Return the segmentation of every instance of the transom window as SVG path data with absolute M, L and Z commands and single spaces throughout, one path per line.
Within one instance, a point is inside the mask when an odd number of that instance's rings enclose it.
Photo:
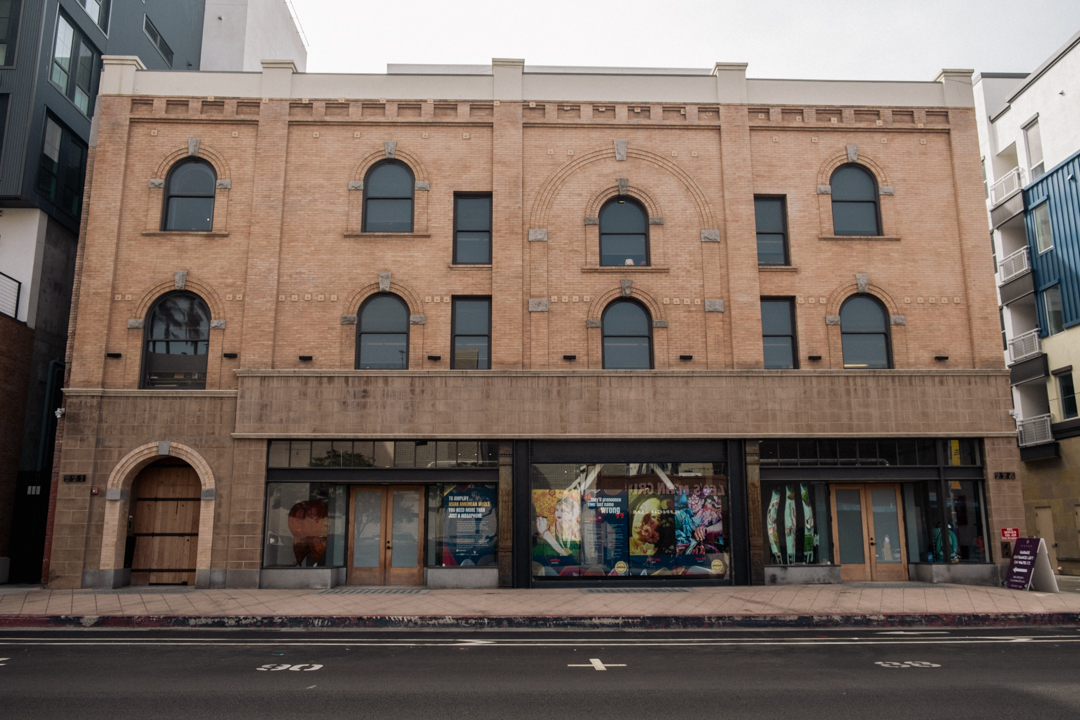
M 861 166 L 849 164 L 840 167 L 833 174 L 830 180 L 834 229 L 834 235 L 853 235 L 872 236 L 881 235 L 877 185 L 872 175 Z
M 166 194 L 162 229 L 168 231 L 212 231 L 213 221 L 216 183 L 216 172 L 210 164 L 203 160 L 193 159 L 179 163 L 172 168 L 166 181 Z
M 415 186 L 414 175 L 406 165 L 396 161 L 386 161 L 378 164 L 369 171 L 364 181 L 364 206 L 362 232 L 398 232 L 411 233 L 413 229 L 413 203 Z
M 638 303 L 631 300 L 620 300 L 608 305 L 602 317 L 603 347 L 603 368 L 608 369 L 651 369 L 653 365 L 651 325 L 651 319 L 647 310 Z
M 149 312 L 145 326 L 145 351 L 141 387 L 146 388 L 205 389 L 211 314 L 206 303 L 196 295 L 186 292 L 170 293 L 158 300 Z
M 843 361 L 846 369 L 886 369 L 891 367 L 888 317 L 884 307 L 875 299 L 867 295 L 856 295 L 846 300 L 840 310 Z
M 610 201 L 602 207 L 599 216 L 600 238 L 600 266 L 649 266 L 648 217 L 643 207 L 634 200 L 624 197 L 620 197 Z
M 358 335 L 356 369 L 408 369 L 408 346 L 409 312 L 403 300 L 395 295 L 383 294 L 368 299 L 361 308 L 358 320 Z

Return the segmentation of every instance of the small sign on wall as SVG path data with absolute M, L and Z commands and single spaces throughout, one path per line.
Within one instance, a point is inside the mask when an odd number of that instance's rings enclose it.
M 1001 528 L 1001 541 L 1015 541 L 1019 539 L 1019 528 Z

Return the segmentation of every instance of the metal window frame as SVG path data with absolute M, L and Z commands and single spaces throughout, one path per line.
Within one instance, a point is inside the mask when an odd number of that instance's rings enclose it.
M 112 0 L 98 0 L 100 6 L 104 6 L 105 20 L 104 26 L 100 21 L 100 18 L 94 19 L 86 7 L 86 0 L 77 0 L 77 2 L 91 19 L 106 37 L 108 37 L 111 23 L 112 13 Z
M 149 370 L 148 366 L 149 346 L 152 341 L 149 336 L 153 328 L 152 317 L 162 303 L 169 298 L 181 295 L 191 296 L 202 302 L 206 309 L 208 318 L 212 319 L 209 303 L 199 295 L 189 290 L 174 290 L 166 293 L 157 298 L 146 313 L 143 331 L 141 361 L 139 377 L 139 389 L 162 389 L 156 386 L 149 384 L 148 379 Z M 168 389 L 175 390 L 200 390 L 205 389 L 208 376 L 210 333 L 208 326 L 206 339 L 194 342 L 207 342 L 207 368 L 203 372 L 203 387 L 177 387 Z
M 62 120 L 46 108 L 37 169 L 34 181 L 35 192 L 62 212 L 76 219 L 81 216 L 86 179 L 86 167 L 88 156 L 88 148 L 79 136 L 70 130 Z M 51 196 L 40 189 L 40 179 L 42 171 L 41 163 L 46 137 L 44 130 L 51 120 L 60 130 L 57 166 L 62 169 L 67 163 L 72 146 L 77 147 L 81 152 L 81 183 L 74 195 L 77 201 L 77 207 L 74 213 L 69 212 L 64 202 L 64 187 L 63 178 L 60 172 L 48 174 L 55 179 L 56 191 Z
M 410 361 L 410 309 L 407 302 L 396 293 L 380 292 L 371 295 L 362 302 L 357 312 L 356 333 L 356 341 L 354 369 L 361 370 L 361 341 L 363 334 L 363 314 L 365 310 L 375 300 L 388 297 L 395 299 L 401 304 L 405 311 L 405 328 L 401 334 L 405 334 L 405 348 L 404 367 L 397 370 L 408 370 Z M 388 333 L 370 333 L 374 334 L 390 334 Z M 375 371 L 387 369 L 383 368 Z
M 173 198 L 208 198 L 212 200 L 216 209 L 216 185 L 217 175 L 216 168 L 209 162 L 199 157 L 188 157 L 176 162 L 170 169 L 165 179 L 160 230 L 171 232 L 213 232 L 214 212 L 211 213 L 211 226 L 206 230 L 181 230 L 167 228 L 170 206 Z M 185 165 L 199 164 L 204 165 L 210 169 L 214 177 L 215 182 L 208 195 L 180 194 L 171 193 L 171 181 L 176 171 Z
M 77 111 L 82 115 L 89 118 L 93 116 L 94 107 L 93 102 L 97 95 L 102 54 L 82 30 L 74 19 L 58 6 L 50 51 L 47 75 L 49 83 L 71 102 Z M 73 36 L 66 87 L 62 88 L 52 80 L 52 69 L 56 61 L 56 53 L 60 20 L 62 19 L 72 28 Z M 77 77 L 79 49 L 84 44 L 90 49 L 93 56 L 89 87 L 87 91 L 89 106 L 85 113 L 75 102 L 75 91 L 78 86 Z
M 844 163 L 835 169 L 830 176 L 830 188 L 833 184 L 833 179 L 837 173 L 848 168 L 853 168 L 865 173 L 871 181 L 873 188 L 871 200 L 837 200 L 834 194 L 830 194 L 834 236 L 883 236 L 883 226 L 881 213 L 879 187 L 876 176 L 866 166 L 859 163 Z M 855 204 L 872 203 L 875 210 L 876 232 L 870 235 L 863 233 L 854 233 L 840 232 L 836 226 L 836 215 L 834 209 L 836 205 L 846 203 Z
M 758 264 L 770 267 L 780 267 L 791 266 L 787 210 L 786 205 L 786 195 L 754 195 L 755 209 L 755 222 L 756 220 L 756 204 L 759 200 L 764 201 L 779 201 L 780 207 L 783 243 L 783 249 L 784 259 L 782 263 L 761 263 L 759 258 Z M 758 250 L 760 254 L 760 239 L 758 236 Z M 763 234 L 755 232 L 757 236 Z
M 655 370 L 654 346 L 652 327 L 652 317 L 647 307 L 639 301 L 633 298 L 621 297 L 608 304 L 601 315 L 601 336 L 602 368 L 620 370 Z M 625 303 L 633 304 L 640 308 L 645 315 L 649 353 L 649 368 L 608 368 L 605 340 L 608 336 L 606 329 L 606 316 L 612 307 Z M 614 335 L 611 337 L 642 337 L 638 335 Z
M 492 296 L 472 295 L 456 295 L 451 297 L 452 308 L 451 313 L 451 336 L 450 359 L 450 369 L 456 369 L 456 338 L 461 337 L 486 337 L 488 350 L 488 368 L 475 368 L 479 370 L 489 370 L 493 367 L 492 346 Z M 475 301 L 482 300 L 487 302 L 488 311 L 487 320 L 487 335 L 471 334 L 459 334 L 456 327 L 458 306 L 458 301 Z
M 790 337 L 792 341 L 792 368 L 764 368 L 767 369 L 799 369 L 800 364 L 799 362 L 797 316 L 795 298 L 791 297 L 777 296 L 764 296 L 759 299 L 763 307 L 766 302 L 778 303 L 782 302 L 786 304 L 789 310 L 791 331 L 790 335 L 786 335 L 766 334 L 764 328 L 764 320 L 762 320 L 762 339 L 770 337 Z
M 864 369 L 868 370 L 879 369 L 895 369 L 891 336 L 890 314 L 882 301 L 872 294 L 866 293 L 858 293 L 850 296 L 844 300 L 839 309 L 839 316 L 841 320 L 841 358 L 844 369 Z M 850 368 L 843 361 L 843 339 L 844 335 L 884 335 L 886 358 L 887 363 L 886 368 Z M 884 332 L 845 331 L 842 322 L 844 306 L 856 298 L 864 298 L 873 301 L 878 307 L 882 314 L 885 328 Z
M 149 19 L 148 15 L 144 13 L 143 31 L 147 38 L 159 53 L 170 69 L 173 69 L 173 61 L 176 55 L 154 23 Z M 158 39 L 156 42 L 147 27 L 151 28 Z M 167 57 L 162 47 L 169 52 L 169 56 Z
M 22 12 L 22 0 L 14 0 L 11 5 L 12 11 L 9 17 L 9 35 L 14 37 L 7 42 L 7 51 L 4 63 L 0 65 L 3 68 L 12 68 L 16 66 L 14 60 L 18 50 L 18 44 L 21 34 L 19 31 Z
M 455 192 L 453 196 L 453 226 L 454 230 L 452 254 L 452 265 L 492 265 L 493 251 L 493 194 L 489 192 Z M 478 232 L 461 230 L 458 227 L 458 201 L 462 199 L 478 199 L 485 198 L 490 200 L 488 220 L 488 239 L 487 258 L 486 262 L 461 262 L 458 258 L 458 232 Z
M 365 174 L 363 185 L 363 192 L 361 226 L 361 232 L 413 233 L 415 229 L 416 204 L 415 199 L 415 172 L 408 164 L 397 159 L 387 158 L 372 165 Z M 404 168 L 408 173 L 411 179 L 410 183 L 411 191 L 409 198 L 411 204 L 410 213 L 409 230 L 391 231 L 369 230 L 368 225 L 368 201 L 386 199 L 399 200 L 405 198 L 394 198 L 375 195 L 371 194 L 371 177 L 379 168 L 388 165 L 394 165 Z
M 636 267 L 651 267 L 651 243 L 649 219 L 649 213 L 647 209 L 638 199 L 628 195 L 618 195 L 604 202 L 598 212 L 599 230 L 598 236 L 599 266 L 604 267 L 625 267 L 617 265 L 603 265 L 603 255 L 604 235 L 622 234 L 626 233 L 604 233 L 603 217 L 604 211 L 611 204 L 631 202 L 641 211 L 644 221 L 645 255 L 645 265 Z

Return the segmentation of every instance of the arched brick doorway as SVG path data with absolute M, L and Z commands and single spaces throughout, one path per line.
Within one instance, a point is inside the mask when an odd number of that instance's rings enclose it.
M 201 487 L 197 473 L 191 466 L 179 459 L 168 458 L 154 462 L 141 470 L 133 483 L 127 528 L 124 567 L 131 571 L 131 585 L 195 585 L 201 503 Z

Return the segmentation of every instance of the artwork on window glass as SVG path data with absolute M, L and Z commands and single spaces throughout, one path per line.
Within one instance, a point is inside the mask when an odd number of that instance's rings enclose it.
M 768 549 L 768 564 L 779 565 L 804 564 L 823 564 L 829 562 L 828 547 L 821 547 L 822 542 L 828 543 L 827 535 L 820 526 L 828 514 L 827 499 L 828 493 L 824 483 L 801 483 L 774 486 L 763 488 L 763 498 L 768 497 L 768 504 L 765 510 L 765 532 Z
M 298 565 L 303 565 L 304 561 L 310 557 L 313 565 L 321 565 L 325 558 L 327 543 L 327 524 L 328 512 L 326 503 L 320 500 L 310 500 L 294 503 L 288 514 L 288 526 L 293 539 L 293 551 Z
M 495 510 L 496 502 L 496 487 L 492 485 L 442 485 L 443 521 L 441 538 L 442 552 L 441 565 L 466 567 L 495 565 L 497 525 Z
M 675 540 L 674 493 L 654 492 L 647 485 L 645 489 L 631 489 L 629 493 L 630 515 L 630 571 L 632 575 L 674 574 Z
M 678 574 L 724 574 L 726 562 L 718 556 L 724 552 L 723 515 L 719 487 L 711 485 L 681 488 L 677 495 L 675 509 L 677 570 Z
M 582 509 L 583 575 L 602 575 L 625 576 L 630 571 L 626 560 L 629 551 L 627 530 L 628 496 L 626 491 L 612 490 L 595 490 L 584 493 Z
M 265 567 L 335 567 L 344 565 L 347 500 L 345 486 L 320 483 L 269 483 L 267 487 L 266 535 L 263 561 Z
M 539 565 L 542 575 L 575 576 L 579 574 L 581 536 L 580 517 L 580 492 L 575 489 L 557 490 L 533 490 L 533 504 L 535 521 L 533 551 L 534 564 Z

